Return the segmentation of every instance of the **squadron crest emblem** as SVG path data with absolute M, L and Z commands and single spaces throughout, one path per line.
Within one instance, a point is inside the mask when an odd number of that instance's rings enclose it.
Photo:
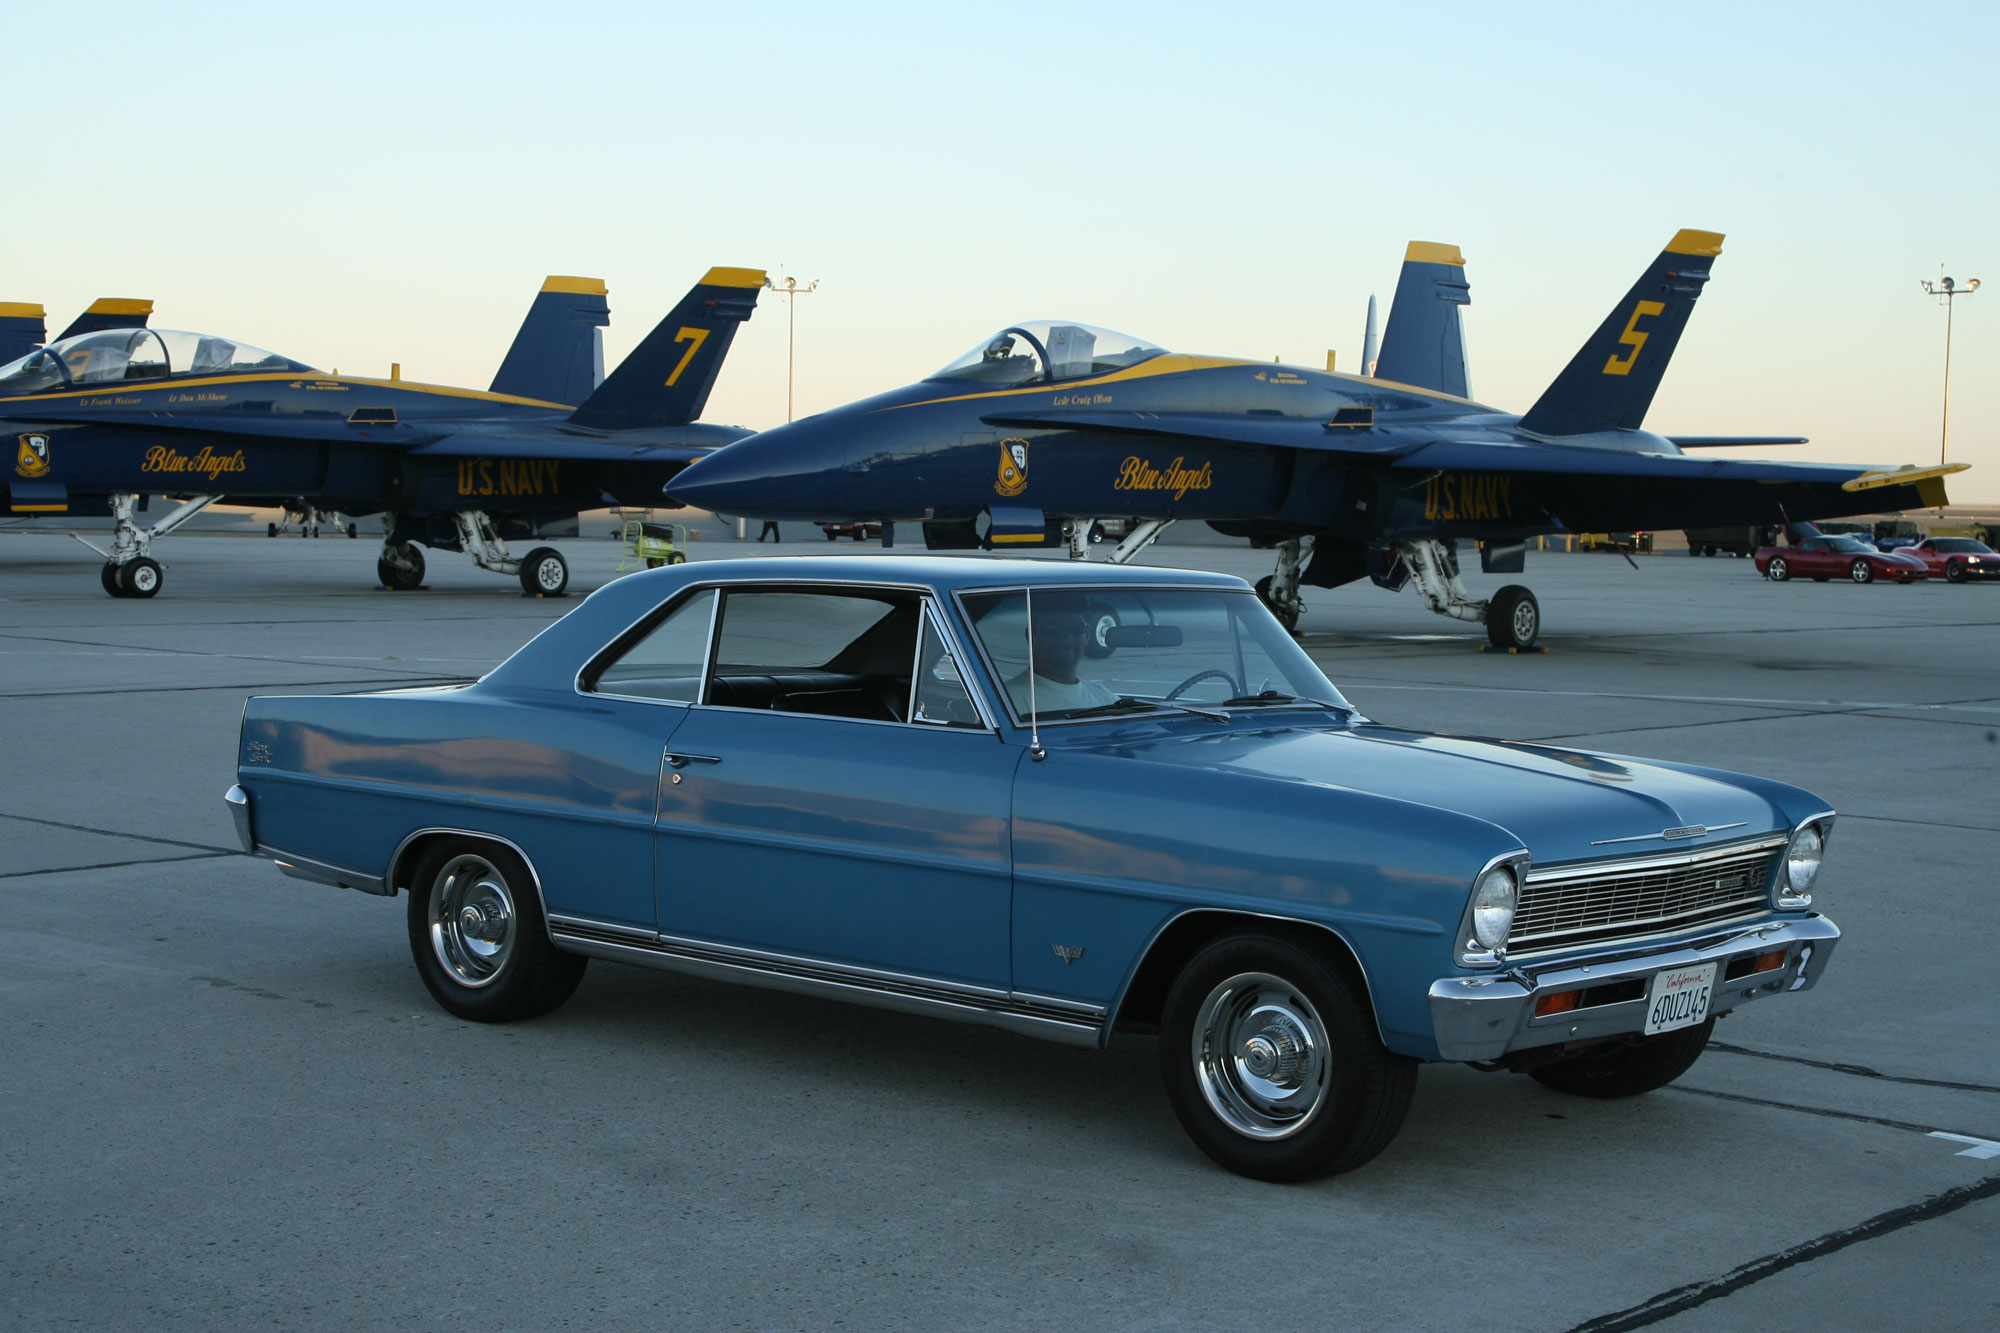
M 50 449 L 48 437 L 42 433 L 20 434 L 16 468 L 17 474 L 24 478 L 40 478 L 50 471 Z
M 1019 439 L 1009 439 L 1001 442 L 1001 453 L 996 483 L 996 493 L 1004 497 L 1018 496 L 1024 491 L 1027 483 L 1027 441 Z

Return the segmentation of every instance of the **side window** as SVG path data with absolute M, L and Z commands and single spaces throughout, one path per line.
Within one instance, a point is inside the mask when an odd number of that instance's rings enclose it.
M 716 595 L 713 589 L 696 594 L 600 671 L 589 687 L 599 692 L 691 703 L 698 701 Z
M 960 667 L 930 618 L 925 617 L 916 670 L 914 721 L 921 724 L 977 728 L 983 726 L 978 710 L 971 698 Z
M 877 721 L 906 721 L 922 607 L 916 595 L 897 591 L 802 591 L 783 589 L 729 591 L 722 606 L 715 663 L 710 672 L 706 701 L 712 705 Z

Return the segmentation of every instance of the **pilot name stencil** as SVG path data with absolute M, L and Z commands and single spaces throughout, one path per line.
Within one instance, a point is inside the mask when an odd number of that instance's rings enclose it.
M 1163 468 L 1156 467 L 1145 459 L 1129 455 L 1123 462 L 1120 475 L 1114 483 L 1114 489 L 1130 491 L 1172 491 L 1176 500 L 1182 499 L 1189 490 L 1206 491 L 1213 486 L 1212 463 L 1204 461 L 1197 470 L 1184 467 L 1184 457 L 1176 457 Z
M 1512 477 L 1502 474 L 1459 474 L 1447 473 L 1426 479 L 1424 516 L 1428 520 L 1456 520 L 1512 518 L 1511 495 Z
M 199 452 L 192 455 L 186 454 L 167 446 L 156 445 L 147 449 L 139 470 L 148 473 L 200 473 L 213 480 L 225 473 L 238 473 L 248 470 L 244 450 L 239 449 L 231 454 L 218 454 L 210 446 L 203 446 Z
M 538 496 L 559 494 L 559 464 L 556 460 L 535 459 L 461 460 L 457 466 L 457 493 L 461 496 L 520 495 Z

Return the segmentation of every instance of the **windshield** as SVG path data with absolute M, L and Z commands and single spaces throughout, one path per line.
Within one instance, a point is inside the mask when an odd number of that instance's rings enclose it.
M 1033 591 L 1033 706 L 1041 722 L 1076 718 L 1093 712 L 1106 718 L 1159 710 L 1160 705 L 1183 705 L 1199 709 L 1274 707 L 1298 699 L 1349 707 L 1341 695 L 1250 592 L 1146 588 L 1142 589 L 1042 589 Z M 1028 592 L 1020 590 L 966 594 L 961 598 L 995 674 L 1019 721 L 1030 713 Z
M 1938 538 L 1930 543 L 1932 551 L 1943 553 L 1992 554 L 1991 549 L 1984 543 L 1973 539 L 1957 538 Z
M 1855 538 L 1842 536 L 1824 539 L 1826 544 L 1824 549 L 1843 552 L 1875 552 L 1876 548 L 1868 545 Z
M 1021 385 L 1078 378 L 1107 373 L 1164 353 L 1163 348 L 1108 329 L 1065 321 L 1036 321 L 1009 327 L 981 342 L 931 377 L 1001 385 Z
M 314 373 L 312 367 L 248 344 L 204 334 L 172 330 L 119 329 L 86 333 L 52 343 L 0 369 L 0 395 L 14 395 L 171 377 L 269 372 L 284 373 Z

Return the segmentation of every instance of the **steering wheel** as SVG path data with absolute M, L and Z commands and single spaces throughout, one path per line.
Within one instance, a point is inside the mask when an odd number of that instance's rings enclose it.
M 1231 674 L 1219 669 L 1205 669 L 1195 673 L 1178 684 L 1163 697 L 1169 701 L 1177 699 L 1182 693 L 1206 679 L 1220 679 L 1231 686 L 1231 697 L 1241 696 L 1244 692 Z

